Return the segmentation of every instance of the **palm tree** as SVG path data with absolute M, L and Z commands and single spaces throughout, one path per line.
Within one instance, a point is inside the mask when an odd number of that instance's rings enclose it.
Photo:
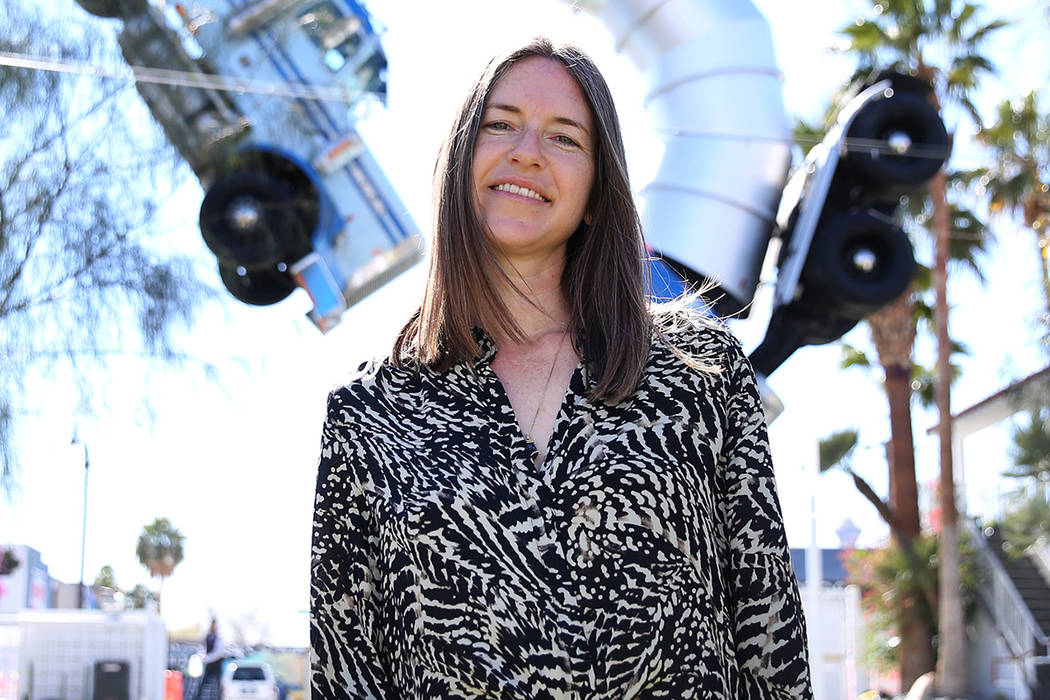
M 149 570 L 151 576 L 159 576 L 161 580 L 160 591 L 157 596 L 158 608 L 165 578 L 171 575 L 176 567 L 183 559 L 183 542 L 185 538 L 171 523 L 168 518 L 158 518 L 144 527 L 137 542 L 136 554 L 141 564 Z
M 874 363 L 863 350 L 843 342 L 843 368 L 880 366 L 890 417 L 890 437 L 886 454 L 889 470 L 889 503 L 881 501 L 872 487 L 859 474 L 847 469 L 861 493 L 874 505 L 889 527 L 903 562 L 908 563 L 914 576 L 929 570 L 929 563 L 919 561 L 922 535 L 915 465 L 912 419 L 912 400 L 928 408 L 934 404 L 934 370 L 916 363 L 913 357 L 913 348 L 920 329 L 931 330 L 932 312 L 926 298 L 930 290 L 930 270 L 920 265 L 910 288 L 894 301 L 865 318 L 877 358 Z M 921 675 L 934 669 L 935 656 L 933 644 L 937 596 L 907 601 L 910 610 L 930 607 L 931 615 L 908 614 L 902 607 L 897 621 L 900 643 L 898 656 L 902 683 L 909 685 Z M 976 253 L 983 249 L 987 228 L 975 217 L 972 222 L 973 236 L 962 239 L 967 245 L 957 246 L 956 262 L 970 267 L 980 276 L 976 260 Z M 909 587 L 899 595 L 923 595 L 926 589 L 919 587 Z M 905 212 L 904 217 L 911 230 L 915 229 L 916 212 Z M 962 355 L 967 351 L 961 344 L 955 343 L 952 349 Z M 924 206 L 928 198 L 919 197 L 914 200 L 919 207 Z M 952 365 L 953 380 L 959 373 L 958 366 Z M 955 211 L 966 212 L 956 205 Z
M 963 0 L 872 0 L 872 13 L 841 30 L 850 41 L 850 48 L 864 68 L 888 68 L 912 73 L 934 87 L 934 101 L 939 110 L 945 101 L 957 105 L 980 126 L 981 120 L 971 99 L 982 75 L 993 72 L 992 63 L 979 52 L 985 39 L 1006 23 L 999 20 L 981 22 L 979 5 Z M 947 270 L 953 221 L 947 197 L 946 174 L 942 170 L 927 185 L 932 207 L 932 229 L 936 242 L 933 280 L 936 291 L 935 318 L 937 342 L 937 377 L 935 389 L 939 418 L 942 528 L 939 608 L 939 656 L 937 686 L 941 695 L 960 696 L 966 692 L 966 676 L 962 601 L 960 592 L 957 516 L 951 448 L 950 377 L 951 343 L 948 324 Z M 903 309 L 897 321 L 907 323 Z
M 1037 406 L 1029 409 L 1027 424 L 1020 424 L 1013 430 L 1010 456 L 1015 468 L 1003 474 L 1004 476 L 1021 479 L 1030 479 L 1040 484 L 1050 483 L 1050 406 Z
M 900 644 L 892 654 L 902 673 L 902 682 L 906 682 L 904 672 L 914 673 L 913 668 L 922 668 L 915 660 L 920 659 L 931 668 L 933 664 L 932 631 L 935 627 L 936 593 L 936 573 L 931 561 L 924 554 L 930 547 L 930 539 L 918 534 L 910 538 L 902 534 L 905 529 L 892 504 L 884 502 L 865 479 L 853 469 L 852 458 L 858 443 L 858 432 L 852 428 L 832 434 L 819 442 L 819 468 L 822 473 L 836 467 L 852 478 L 859 491 L 870 501 L 890 527 L 897 545 L 890 544 L 878 558 L 879 565 L 870 571 L 866 566 L 858 568 L 865 574 L 856 579 L 858 571 L 850 567 L 851 582 L 861 584 L 865 599 L 878 601 L 870 607 L 878 611 L 874 618 L 875 623 L 896 627 Z M 852 357 L 856 364 L 864 364 L 866 359 L 856 355 Z M 870 557 L 861 557 L 871 563 Z M 916 497 L 914 507 L 918 510 Z
M 989 196 L 991 211 L 1019 215 L 1025 226 L 1035 234 L 1036 255 L 1045 307 L 1043 311 L 1044 322 L 1050 329 L 1050 179 L 1050 114 L 1040 112 L 1036 94 L 1033 90 L 1021 100 L 1004 100 L 997 106 L 997 122 L 977 133 L 979 140 L 991 148 L 995 158 L 994 166 L 980 172 L 980 184 Z
M 888 502 L 883 501 L 868 481 L 858 473 L 847 470 L 861 494 L 871 503 L 887 524 L 905 562 L 909 562 L 913 572 L 925 572 L 930 564 L 918 560 L 922 534 L 915 466 L 911 404 L 914 397 L 927 409 L 934 404 L 934 370 L 917 364 L 912 357 L 919 326 L 933 328 L 933 312 L 927 300 L 931 285 L 931 274 L 928 267 L 917 265 L 913 284 L 895 300 L 864 318 L 875 348 L 890 416 L 890 439 L 887 451 L 890 490 Z M 902 682 L 908 684 L 935 667 L 933 616 L 908 614 L 902 609 L 897 621 Z M 978 260 L 989 234 L 987 225 L 961 203 L 951 203 L 950 210 L 958 238 L 952 241 L 952 259 L 969 268 L 983 282 Z M 906 228 L 913 236 L 922 231 L 932 209 L 929 196 L 907 197 L 901 210 Z M 795 140 L 803 151 L 821 140 L 823 133 L 819 128 L 799 120 L 794 127 Z M 863 351 L 844 342 L 843 368 L 859 366 L 869 368 L 876 364 Z M 951 191 L 965 191 L 977 176 L 973 170 L 948 173 Z M 928 599 L 907 601 L 911 608 L 936 610 L 936 595 Z M 825 114 L 824 124 L 830 126 L 837 114 L 836 102 L 851 92 L 845 88 Z M 910 586 L 904 595 L 920 595 L 925 589 Z M 965 353 L 963 345 L 954 343 L 954 352 Z M 953 380 L 959 369 L 953 366 Z
M 889 523 L 894 538 L 905 555 L 912 553 L 921 532 L 915 465 L 911 407 L 913 366 L 912 353 L 916 335 L 915 288 L 914 284 L 897 299 L 866 318 L 883 376 L 889 411 L 891 437 L 887 451 L 889 471 L 889 509 L 895 521 Z M 907 687 L 918 677 L 932 669 L 934 664 L 933 631 L 927 617 L 920 615 L 905 615 L 898 621 L 900 671 L 903 684 Z M 855 364 L 862 364 L 855 355 L 851 361 Z

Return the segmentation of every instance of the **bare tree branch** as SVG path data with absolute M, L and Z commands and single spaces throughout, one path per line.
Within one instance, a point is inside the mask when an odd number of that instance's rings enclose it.
M 186 258 L 159 253 L 154 241 L 166 231 L 153 220 L 158 207 L 156 186 L 173 152 L 157 127 L 148 132 L 129 126 L 124 115 L 140 107 L 135 91 L 82 79 L 0 66 L 0 101 L 9 129 L 0 140 L 0 218 L 0 495 L 10 495 L 16 486 L 17 437 L 23 421 L 34 419 L 26 410 L 27 394 L 23 387 L 27 377 L 55 370 L 72 377 L 83 406 L 96 410 L 104 400 L 91 383 L 105 380 L 106 360 L 115 357 L 148 357 L 210 369 L 172 343 L 172 330 L 191 323 L 194 311 L 212 292 L 194 273 L 195 266 Z M 0 5 L 0 23 L 6 28 L 0 44 L 23 52 L 46 46 L 48 54 L 85 58 L 120 55 L 112 36 L 85 16 L 74 40 L 65 25 L 48 16 L 49 5 Z

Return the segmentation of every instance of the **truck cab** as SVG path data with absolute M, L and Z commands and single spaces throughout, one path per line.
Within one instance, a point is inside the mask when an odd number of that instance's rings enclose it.
M 344 310 L 422 258 L 420 231 L 354 126 L 368 105 L 386 103 L 386 58 L 377 28 L 366 9 L 355 0 L 187 0 L 162 7 L 144 0 L 77 0 L 90 13 L 124 20 L 118 39 L 126 61 L 136 70 L 137 88 L 166 135 L 197 176 L 205 192 L 199 219 L 204 241 L 215 255 L 220 279 L 232 296 L 253 306 L 277 303 L 302 286 L 314 301 L 309 318 L 324 332 L 336 324 Z

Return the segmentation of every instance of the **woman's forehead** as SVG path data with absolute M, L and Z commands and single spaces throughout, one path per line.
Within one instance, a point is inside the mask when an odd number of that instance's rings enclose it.
M 558 61 L 544 57 L 532 56 L 514 63 L 492 88 L 486 100 L 486 108 L 510 108 L 510 111 L 529 109 L 542 109 L 589 127 L 592 120 L 590 106 L 579 84 L 565 66 Z

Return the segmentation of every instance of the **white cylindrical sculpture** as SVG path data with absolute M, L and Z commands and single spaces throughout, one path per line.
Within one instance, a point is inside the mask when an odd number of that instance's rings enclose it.
M 661 133 L 665 134 L 666 150 L 656 178 L 644 188 L 646 240 L 656 251 L 678 267 L 685 267 L 694 279 L 711 279 L 727 295 L 715 308 L 726 314 L 746 308 L 754 295 L 790 163 L 791 134 L 781 92 L 781 75 L 776 67 L 769 24 L 749 0 L 610 0 L 586 3 L 609 27 L 618 48 L 630 57 L 646 79 L 648 106 Z

